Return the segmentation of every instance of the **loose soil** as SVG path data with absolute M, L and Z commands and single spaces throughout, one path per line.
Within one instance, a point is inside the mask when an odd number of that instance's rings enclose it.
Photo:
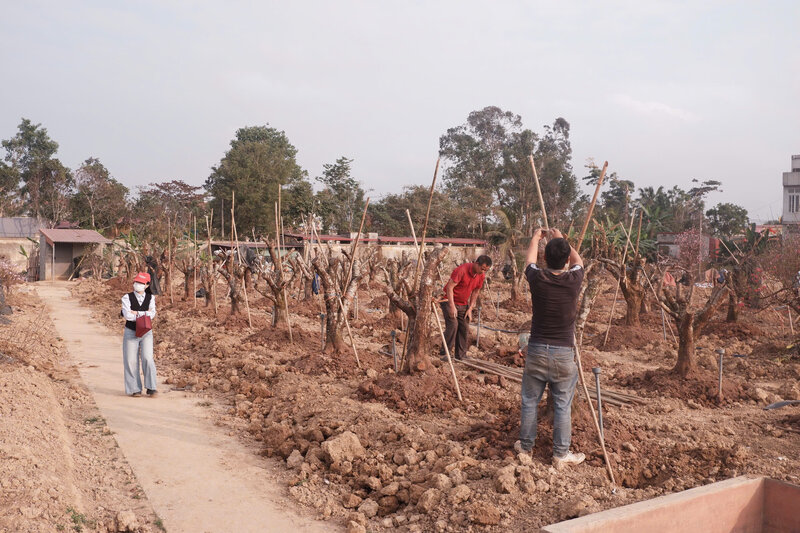
M 800 406 L 764 411 L 766 404 L 800 395 L 800 359 L 786 347 L 793 340 L 771 325 L 764 315 L 743 310 L 739 319 L 761 335 L 725 335 L 723 307 L 697 345 L 696 368 L 686 381 L 669 372 L 676 362 L 676 347 L 671 338 L 663 339 L 660 312 L 644 315 L 640 329 L 620 325 L 626 308 L 619 300 L 606 347 L 593 350 L 606 328 L 614 291 L 598 296 L 585 331 L 584 367 L 601 366 L 603 386 L 645 398 L 645 406 L 603 407 L 606 443 L 619 486 L 614 492 L 608 484 L 595 432 L 583 396 L 576 396 L 572 448 L 587 454 L 587 464 L 559 472 L 550 465 L 551 422 L 543 415 L 533 458 L 515 456 L 511 448 L 518 432 L 519 384 L 457 365 L 463 400 L 458 403 L 449 370 L 433 351 L 434 369 L 422 376 L 395 375 L 392 358 L 383 354 L 390 340 L 385 306 L 378 310 L 363 309 L 352 324 L 361 367 L 349 351 L 337 357 L 321 353 L 318 309 L 307 303 L 294 313 L 295 297 L 289 305 L 295 343 L 290 345 L 285 327 L 270 327 L 269 305 L 251 292 L 252 331 L 245 315 L 228 320 L 229 306 L 221 303 L 217 318 L 212 307 L 176 298 L 172 304 L 164 294 L 158 300 L 156 355 L 160 374 L 174 387 L 227 406 L 217 422 L 246 444 L 283 461 L 283 478 L 290 498 L 321 517 L 359 531 L 484 531 L 533 530 L 554 522 L 749 473 L 800 483 Z M 121 284 L 86 281 L 73 284 L 76 298 L 93 306 L 97 318 L 118 332 Z M 470 356 L 514 364 L 519 335 L 481 330 L 480 348 L 470 347 Z M 525 330 L 529 324 L 528 310 L 499 308 L 486 302 L 481 323 L 500 330 Z M 723 401 L 716 398 L 717 357 L 714 350 L 725 347 Z M 358 295 L 361 302 L 384 301 L 377 290 L 365 290 Z M 507 288 L 495 297 L 502 303 L 509 299 Z

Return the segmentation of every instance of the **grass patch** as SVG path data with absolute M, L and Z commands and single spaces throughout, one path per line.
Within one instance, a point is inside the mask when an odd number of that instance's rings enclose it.
M 166 529 L 161 518 L 157 516 L 155 522 L 154 520 L 154 525 L 160 530 L 166 533 Z
M 72 529 L 77 532 L 82 532 L 84 526 L 94 529 L 96 525 L 96 520 L 88 520 L 85 515 L 79 512 L 72 507 L 68 507 L 66 511 L 70 516 L 70 518 L 73 524 Z

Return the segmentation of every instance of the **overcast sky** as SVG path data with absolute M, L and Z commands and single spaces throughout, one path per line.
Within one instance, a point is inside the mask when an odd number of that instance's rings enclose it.
M 781 173 L 789 170 L 791 154 L 800 154 L 800 2 L 656 2 L 644 1 L 568 2 L 370 1 L 220 2 L 54 2 L 0 0 L 0 139 L 12 138 L 22 116 L 43 125 L 60 145 L 59 158 L 73 169 L 89 156 L 98 157 L 118 180 L 131 187 L 174 178 L 202 185 L 239 127 L 268 124 L 287 133 L 311 179 L 321 173 L 322 165 L 344 155 L 354 159 L 354 174 L 376 199 L 407 184 L 430 184 L 440 137 L 448 128 L 464 123 L 469 112 L 492 104 L 521 115 L 526 126 L 538 132 L 560 115 L 570 122 L 576 175 L 583 176 L 586 159 L 609 160 L 610 170 L 638 185 L 691 187 L 691 178 L 722 180 L 724 193 L 711 195 L 709 205 L 724 201 L 740 204 L 757 220 L 781 215 Z

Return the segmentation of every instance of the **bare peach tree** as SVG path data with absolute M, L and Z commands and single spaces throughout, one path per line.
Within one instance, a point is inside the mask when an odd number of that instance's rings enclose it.
M 385 290 L 387 295 L 394 304 L 407 315 L 409 322 L 408 330 L 410 334 L 408 341 L 406 356 L 409 372 L 425 372 L 432 367 L 430 356 L 432 345 L 431 339 L 432 333 L 431 313 L 436 289 L 439 285 L 435 278 L 440 263 L 446 258 L 448 251 L 447 247 L 437 246 L 428 256 L 416 287 L 404 286 L 409 299 L 403 298 L 388 282 Z
M 392 258 L 387 261 L 385 266 L 381 266 L 384 274 L 384 282 L 398 298 L 407 300 L 411 290 L 410 283 L 413 283 L 413 264 L 408 253 L 403 251 L 400 258 Z M 397 305 L 396 301 L 389 295 L 389 306 L 388 315 L 392 320 L 396 327 L 400 330 L 401 322 L 401 317 L 404 311 Z
M 665 276 L 661 277 L 658 286 L 659 303 L 664 310 L 673 320 L 677 327 L 679 344 L 676 364 L 673 371 L 685 379 L 695 368 L 695 343 L 703 329 L 721 305 L 724 295 L 730 290 L 727 283 L 715 285 L 704 301 L 693 302 L 695 287 L 694 263 L 700 255 L 699 232 L 688 231 L 678 237 L 681 248 L 681 256 L 678 263 L 670 266 L 665 270 L 669 274 L 676 273 L 672 276 L 676 281 L 672 287 L 665 283 Z
M 288 303 L 286 297 L 286 289 L 289 283 L 285 270 L 285 266 L 278 250 L 275 246 L 275 242 L 270 238 L 263 240 L 266 244 L 270 260 L 268 263 L 261 258 L 254 261 L 253 266 L 261 279 L 266 282 L 263 289 L 257 287 L 260 293 L 273 304 L 274 320 L 274 325 L 284 324 L 288 324 Z
M 318 254 L 311 262 L 314 270 L 320 278 L 326 313 L 326 342 L 324 352 L 338 355 L 344 353 L 346 349 L 343 333 L 346 318 L 350 309 L 359 284 L 364 276 L 361 261 L 356 258 L 352 262 L 348 252 L 335 253 L 329 244 L 324 251 L 320 249 Z

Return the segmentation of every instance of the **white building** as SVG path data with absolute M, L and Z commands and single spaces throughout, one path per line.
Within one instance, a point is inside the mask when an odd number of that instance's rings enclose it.
M 800 224 L 800 155 L 792 155 L 791 160 L 791 172 L 783 172 L 783 207 L 782 224 Z

